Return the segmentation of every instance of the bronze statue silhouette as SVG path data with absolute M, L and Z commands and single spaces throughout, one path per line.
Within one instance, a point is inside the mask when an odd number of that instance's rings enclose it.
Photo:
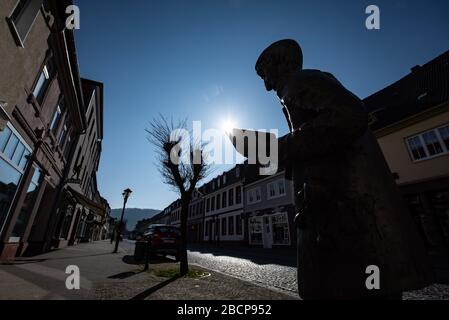
M 291 133 L 279 139 L 279 156 L 280 166 L 286 168 L 286 176 L 294 182 L 297 213 L 295 221 L 297 227 L 298 251 L 298 288 L 300 296 L 305 299 L 317 299 L 400 298 L 403 291 L 421 288 L 431 283 L 433 276 L 424 247 L 413 220 L 400 196 L 392 175 L 374 136 L 368 127 L 368 117 L 362 101 L 344 87 L 332 74 L 316 70 L 302 70 L 303 60 L 301 48 L 296 41 L 287 39 L 276 42 L 263 51 L 256 64 L 256 72 L 264 81 L 267 90 L 277 92 Z M 380 288 L 370 286 L 369 266 L 379 267 Z

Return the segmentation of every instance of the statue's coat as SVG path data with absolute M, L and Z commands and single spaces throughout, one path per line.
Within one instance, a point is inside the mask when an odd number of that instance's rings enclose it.
M 432 281 L 432 275 L 425 250 L 415 225 L 399 194 L 392 175 L 374 136 L 368 127 L 368 118 L 362 101 L 341 85 L 331 74 L 315 70 L 298 70 L 278 93 L 292 132 L 279 139 L 279 157 L 282 167 L 287 167 L 287 178 L 294 180 L 296 197 L 298 233 L 298 284 L 300 295 L 304 298 L 355 298 L 374 295 L 385 296 L 423 287 Z M 380 290 L 368 290 L 366 286 L 366 267 L 376 265 L 380 270 Z

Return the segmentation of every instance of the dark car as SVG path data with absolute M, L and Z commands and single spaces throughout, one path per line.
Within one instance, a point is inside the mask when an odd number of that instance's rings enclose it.
M 149 241 L 150 255 L 162 254 L 163 255 L 174 255 L 178 261 L 179 260 L 180 242 L 180 228 L 174 226 L 158 224 L 149 226 L 143 235 L 140 241 Z

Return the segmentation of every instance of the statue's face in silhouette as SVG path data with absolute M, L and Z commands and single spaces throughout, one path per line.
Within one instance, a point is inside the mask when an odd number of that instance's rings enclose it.
M 264 81 L 267 91 L 273 90 L 277 91 L 281 90 L 289 76 L 295 72 L 302 69 L 302 51 L 299 45 L 295 40 L 285 39 L 274 43 L 264 50 L 257 61 L 256 66 L 256 72 Z
M 257 74 L 261 77 L 265 84 L 265 85 L 267 91 L 276 90 L 277 86 L 277 78 L 276 74 L 273 69 L 267 66 L 260 66 L 257 70 Z

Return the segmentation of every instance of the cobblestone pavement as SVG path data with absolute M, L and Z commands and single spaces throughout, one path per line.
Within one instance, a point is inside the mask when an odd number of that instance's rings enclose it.
M 206 245 L 197 245 L 195 246 L 190 246 L 189 255 L 189 261 L 209 269 L 225 273 L 243 279 L 256 282 L 263 285 L 284 290 L 291 293 L 297 293 L 296 274 L 295 251 L 284 249 L 276 249 L 276 251 L 272 251 L 259 248 L 249 248 L 231 247 L 225 248 Z M 445 284 L 435 284 L 421 290 L 406 292 L 402 295 L 404 300 L 449 300 L 449 285 Z
M 282 250 L 275 256 L 270 252 L 260 248 L 218 248 L 199 246 L 191 247 L 189 251 L 189 261 L 209 269 L 221 272 L 270 287 L 284 290 L 291 293 L 297 293 L 295 253 L 291 250 Z

